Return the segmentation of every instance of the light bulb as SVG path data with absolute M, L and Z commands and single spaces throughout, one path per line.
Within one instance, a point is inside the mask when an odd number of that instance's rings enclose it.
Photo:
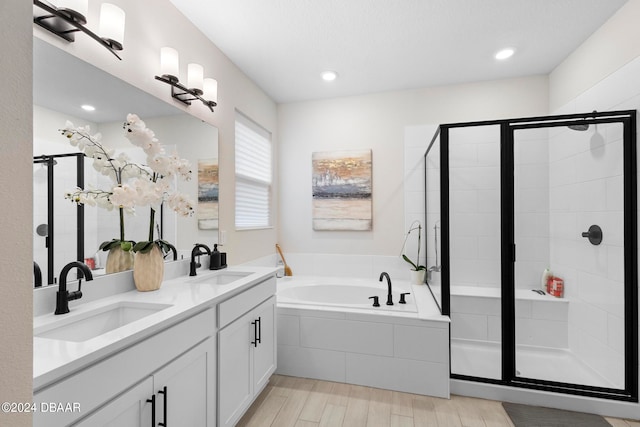
M 496 53 L 495 58 L 499 60 L 502 60 L 510 58 L 515 52 L 514 49 L 510 48 L 506 48 Z
M 122 47 L 124 37 L 125 23 L 125 12 L 114 4 L 104 3 L 101 5 L 100 20 L 99 33 L 101 37 L 112 45 L 116 49 L 120 50 Z
M 161 75 L 170 79 L 171 80 L 179 80 L 179 56 L 177 50 L 170 47 L 162 47 L 160 54 L 160 61 Z
M 212 101 L 217 103 L 217 97 L 218 85 L 216 80 L 211 78 L 204 78 L 204 98 L 207 100 Z
M 195 63 L 189 63 L 187 71 L 188 71 L 187 78 L 187 86 L 190 90 L 194 90 L 200 94 L 202 94 L 203 88 L 203 80 L 204 70 L 202 65 Z

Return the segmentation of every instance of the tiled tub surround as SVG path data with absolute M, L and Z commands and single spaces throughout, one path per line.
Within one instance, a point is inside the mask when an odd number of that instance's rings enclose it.
M 387 289 L 385 284 L 372 279 L 316 277 L 312 278 L 295 276 L 278 280 L 278 293 L 295 285 L 308 286 L 311 281 L 321 285 L 371 286 L 379 289 L 381 307 L 340 307 L 334 304 L 312 305 L 309 300 L 296 302 L 288 297 L 285 302 L 278 301 L 278 374 L 289 375 L 334 381 L 449 398 L 449 318 L 441 315 L 427 287 L 413 285 L 401 280 L 393 280 L 394 284 L 398 289 L 405 288 L 412 293 L 407 296 L 408 306 L 401 308 L 396 304 L 390 311 L 385 306 Z M 411 304 L 418 310 L 412 313 Z

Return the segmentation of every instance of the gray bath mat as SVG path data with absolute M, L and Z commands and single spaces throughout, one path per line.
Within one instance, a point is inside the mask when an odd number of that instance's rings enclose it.
M 515 427 L 612 427 L 602 416 L 577 412 L 548 408 L 518 404 L 503 402 L 502 405 L 511 419 Z

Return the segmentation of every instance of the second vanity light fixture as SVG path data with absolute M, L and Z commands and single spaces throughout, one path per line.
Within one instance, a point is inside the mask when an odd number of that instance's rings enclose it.
M 217 106 L 217 80 L 210 78 L 204 78 L 204 70 L 201 64 L 189 63 L 187 69 L 187 82 L 186 86 L 179 82 L 179 60 L 178 53 L 175 49 L 168 47 L 163 47 L 161 50 L 161 76 L 155 76 L 155 79 L 171 85 L 171 96 L 175 99 L 187 105 L 191 105 L 191 101 L 198 100 L 208 107 L 213 112 L 213 107 Z
M 33 5 L 40 9 L 34 9 L 34 23 L 69 42 L 75 42 L 75 32 L 83 32 L 106 48 L 119 59 L 122 58 L 115 52 L 123 49 L 123 45 L 125 22 L 125 12 L 115 5 L 108 3 L 102 3 L 100 11 L 99 36 L 87 27 L 88 0 L 56 0 L 54 5 L 44 0 L 33 0 Z

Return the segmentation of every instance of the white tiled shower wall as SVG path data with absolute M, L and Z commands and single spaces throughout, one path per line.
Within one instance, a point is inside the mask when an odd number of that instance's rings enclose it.
M 569 322 L 569 346 L 583 360 L 605 376 L 619 384 L 623 383 L 624 349 L 623 240 L 625 233 L 622 227 L 622 125 L 599 125 L 584 132 L 561 131 L 551 132 L 550 147 L 550 175 L 552 210 L 550 217 L 552 234 L 557 229 L 558 237 L 551 240 L 551 267 L 555 273 L 566 279 L 566 296 L 570 299 Z M 594 111 L 637 110 L 640 106 L 640 57 L 623 67 L 552 114 L 584 113 Z M 599 224 L 603 230 L 603 242 L 598 246 L 591 245 L 580 234 L 593 224 Z

